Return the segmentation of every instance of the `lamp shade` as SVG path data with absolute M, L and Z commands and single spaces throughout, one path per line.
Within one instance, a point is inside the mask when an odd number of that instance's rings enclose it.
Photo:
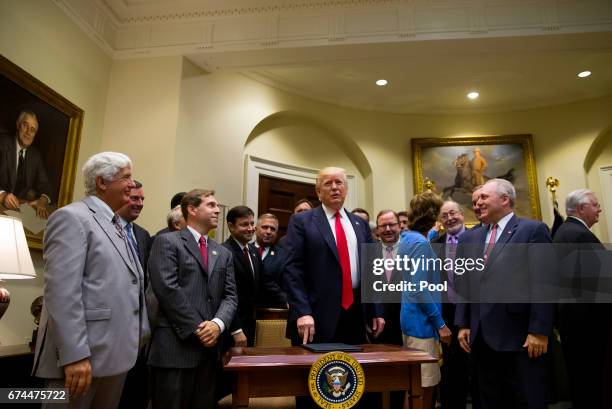
M 36 275 L 21 220 L 11 216 L 6 216 L 0 215 L 0 279 L 10 280 L 11 279 L 27 279 L 36 278 Z

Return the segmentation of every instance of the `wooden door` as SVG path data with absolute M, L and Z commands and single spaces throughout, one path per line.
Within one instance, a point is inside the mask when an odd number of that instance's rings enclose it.
M 298 182 L 260 175 L 259 178 L 259 190 L 258 205 L 259 215 L 266 213 L 271 213 L 277 216 L 279 220 L 279 230 L 278 239 L 286 234 L 290 215 L 292 215 L 295 202 L 306 197 L 315 206 L 319 205 L 315 190 L 315 185 L 306 183 Z

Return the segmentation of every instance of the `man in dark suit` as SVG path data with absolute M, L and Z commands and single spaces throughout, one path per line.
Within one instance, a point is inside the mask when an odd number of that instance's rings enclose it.
M 369 225 L 343 208 L 348 191 L 346 172 L 342 168 L 329 167 L 319 170 L 316 182 L 316 192 L 322 205 L 312 210 L 293 215 L 289 222 L 286 242 L 290 253 L 285 273 L 285 278 L 289 307 L 287 334 L 294 346 L 308 343 L 335 342 L 357 344 L 366 343 L 366 327 L 374 339 L 383 332 L 385 323 L 382 308 L 377 304 L 361 304 L 360 246 L 364 243 L 373 243 Z M 309 398 L 300 398 L 295 400 L 297 407 L 302 408 L 315 405 Z
M 215 408 L 216 404 L 214 395 L 216 378 L 215 374 L 220 364 L 219 336 L 229 327 L 236 309 L 237 301 L 232 256 L 228 251 L 207 236 L 209 231 L 217 227 L 219 210 L 213 191 L 196 189 L 184 195 L 181 205 L 188 226 L 180 231 L 160 235 L 153 244 L 148 265 L 151 283 L 160 306 L 148 359 L 151 370 L 152 400 L 153 408 L 167 409 L 176 408 Z
M 554 237 L 554 241 L 561 256 L 561 275 L 574 298 L 573 302 L 560 304 L 559 309 L 559 328 L 562 348 L 570 383 L 573 409 L 602 409 L 606 407 L 602 401 L 604 388 L 610 385 L 610 379 L 605 380 L 606 360 L 612 349 L 608 342 L 612 321 L 609 304 L 596 304 L 594 297 L 598 288 L 598 273 L 602 267 L 594 251 L 600 251 L 605 249 L 603 245 L 590 229 L 598 220 L 601 209 L 595 194 L 586 188 L 570 192 L 566 199 L 567 220 L 559 227 Z M 588 338 L 588 353 L 597 358 L 585 357 L 585 338 Z
M 143 187 L 140 182 L 135 180 L 129 197 L 129 201 L 116 212 L 120 218 L 120 222 L 129 242 L 141 265 L 144 273 L 144 288 L 146 289 L 149 282 L 147 268 L 147 263 L 149 254 L 150 236 L 148 232 L 143 228 L 135 223 L 143 208 L 145 199 Z M 145 345 L 141 347 L 135 366 L 128 373 L 125 382 L 120 402 L 119 407 L 128 409 L 135 408 L 146 408 L 149 400 L 148 389 L 148 369 L 146 363 Z
M 46 219 L 48 215 L 47 206 L 51 203 L 52 191 L 46 172 L 43 158 L 37 148 L 32 146 L 38 130 L 38 121 L 35 113 L 28 111 L 22 111 L 17 120 L 17 136 L 0 138 L 0 203 L 7 209 L 15 210 L 19 208 L 20 201 L 35 201 L 35 205 L 37 216 Z
M 342 342 L 357 345 L 366 341 L 366 324 L 373 332 L 376 338 L 384 329 L 384 319 L 379 305 L 374 310 L 361 303 L 359 262 L 360 244 L 373 242 L 368 224 L 344 209 L 343 205 L 348 192 L 346 173 L 341 168 L 329 167 L 321 170 L 317 176 L 316 191 L 322 206 L 292 216 L 288 226 L 287 243 L 290 254 L 285 276 L 289 307 L 288 334 L 294 345 L 311 342 Z
M 286 293 L 283 287 L 283 271 L 286 263 L 287 253 L 285 249 L 275 244 L 278 231 L 278 219 L 274 214 L 266 213 L 259 216 L 256 227 L 256 241 L 255 245 L 261 258 L 261 288 L 262 292 L 259 298 L 262 307 L 277 308 L 287 308 L 287 298 Z
M 467 395 L 469 388 L 469 369 L 467 353 L 461 349 L 457 338 L 453 336 L 450 345 L 442 344 L 444 361 L 441 370 L 441 376 L 440 390 L 442 409 L 465 409 L 467 402 Z M 463 211 L 459 204 L 453 201 L 445 201 L 440 210 L 439 220 L 445 230 L 444 234 L 435 238 L 431 241 L 433 249 L 442 260 L 455 259 L 459 236 L 465 231 Z M 441 282 L 446 284 L 449 291 L 442 293 L 442 315 L 444 320 L 453 334 L 457 334 L 459 329 L 453 324 L 456 310 L 457 297 L 454 280 L 455 272 L 451 269 L 447 270 L 441 269 Z
M 236 206 L 229 210 L 226 219 L 231 235 L 223 244 L 233 255 L 238 301 L 238 306 L 236 314 L 230 328 L 230 333 L 234 340 L 227 337 L 225 341 L 230 347 L 233 340 L 233 346 L 254 346 L 255 316 L 260 283 L 261 261 L 256 248 L 250 243 L 253 238 L 255 231 L 254 212 L 246 206 Z
M 511 183 L 502 179 L 490 179 L 479 191 L 478 206 L 484 226 L 467 232 L 460 236 L 457 258 L 485 259 L 481 269 L 475 268 L 461 277 L 455 276 L 460 297 L 471 300 L 472 304 L 458 303 L 456 313 L 456 324 L 460 329 L 458 337 L 461 347 L 472 354 L 478 375 L 478 382 L 482 407 L 486 409 L 520 408 L 547 409 L 548 380 L 547 349 L 554 318 L 554 304 L 540 304 L 531 302 L 547 295 L 537 293 L 549 276 L 549 268 L 553 257 L 547 259 L 549 246 L 538 246 L 533 244 L 552 242 L 547 227 L 543 223 L 516 217 L 512 211 L 517 194 Z M 527 243 L 531 246 L 521 246 L 517 243 Z
M 374 254 L 377 258 L 388 258 L 395 259 L 398 249 L 401 230 L 399 219 L 396 213 L 392 210 L 383 210 L 378 213 L 376 220 L 377 226 L 377 232 L 381 240 L 376 243 Z M 381 305 L 385 322 L 384 329 L 380 335 L 376 338 L 370 339 L 374 343 L 379 343 L 399 345 L 403 345 L 402 335 L 400 321 L 401 297 L 401 293 L 388 291 L 390 292 L 385 293 Z M 380 277 L 384 283 L 391 284 L 399 284 L 402 280 L 402 273 L 394 268 L 386 271 Z

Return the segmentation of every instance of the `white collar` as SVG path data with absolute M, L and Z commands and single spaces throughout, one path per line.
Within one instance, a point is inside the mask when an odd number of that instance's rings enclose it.
M 208 239 L 207 235 L 202 235 L 196 230 L 192 227 L 188 225 L 187 226 L 188 230 L 189 230 L 198 244 L 199 244 L 201 236 L 202 237 L 204 237 L 207 245 L 208 243 Z
M 326 206 L 327 205 L 322 204 L 322 207 L 328 219 L 332 219 L 335 218 L 335 215 L 337 211 Z M 339 209 L 342 218 L 346 218 L 348 221 L 348 217 L 344 208 Z

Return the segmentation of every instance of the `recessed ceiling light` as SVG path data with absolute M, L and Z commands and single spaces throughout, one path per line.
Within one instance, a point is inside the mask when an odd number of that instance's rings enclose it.
M 592 74 L 591 71 L 586 70 L 577 74 L 579 78 L 584 78 L 588 77 Z
M 380 86 L 384 86 L 388 84 L 388 81 L 384 79 L 380 79 L 376 81 L 376 85 Z
M 468 92 L 467 96 L 469 99 L 474 100 L 478 98 L 479 96 L 479 92 L 475 91 L 473 91 L 469 93 Z

